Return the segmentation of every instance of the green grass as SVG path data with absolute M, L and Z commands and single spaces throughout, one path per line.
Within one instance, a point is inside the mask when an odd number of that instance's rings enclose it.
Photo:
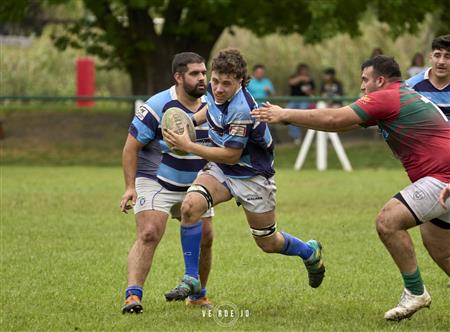
M 450 320 L 448 313 L 450 295 L 446 285 L 448 279 L 426 254 L 416 228 L 412 232 L 423 277 L 433 298 L 432 309 L 418 312 L 412 320 L 393 324 L 382 321 L 383 312 L 397 302 L 402 290 L 402 282 L 397 270 L 374 231 L 374 218 L 385 201 L 409 182 L 401 169 L 358 170 L 349 174 L 336 170 L 326 172 L 281 170 L 277 173 L 278 193 L 277 221 L 280 229 L 306 239 L 317 238 L 323 241 L 328 272 L 323 285 L 317 289 L 308 288 L 304 267 L 297 258 L 264 254 L 256 247 L 249 233 L 242 211 L 231 202 L 217 208 L 215 222 L 214 260 L 208 288 L 210 298 L 218 305 L 231 301 L 241 310 L 249 310 L 251 317 L 239 319 L 232 328 L 222 328 L 211 318 L 203 317 L 201 310 L 187 308 L 183 303 L 166 303 L 162 294 L 177 283 L 183 271 L 178 222 L 171 221 L 156 253 L 151 273 L 146 283 L 144 298 L 145 314 L 138 316 L 123 316 L 120 312 L 126 280 L 126 258 L 135 236 L 133 215 L 123 215 L 118 212 L 118 202 L 123 190 L 121 170 L 115 167 L 15 167 L 2 167 L 1 248 L 1 331 L 127 331 L 172 330 L 181 331 L 242 330 L 367 331 L 380 330 L 416 331 L 449 330 Z

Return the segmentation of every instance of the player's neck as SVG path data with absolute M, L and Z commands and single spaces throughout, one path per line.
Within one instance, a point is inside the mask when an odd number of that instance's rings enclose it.
M 429 73 L 429 80 L 434 87 L 438 89 L 441 89 L 448 85 L 450 82 L 450 76 L 444 77 L 438 77 L 435 75 L 434 74 L 432 68 Z
M 178 89 L 178 86 L 176 89 L 177 99 L 187 108 L 193 112 L 196 112 L 199 108 L 201 104 L 202 103 L 201 98 L 195 98 L 188 95 L 181 89 Z

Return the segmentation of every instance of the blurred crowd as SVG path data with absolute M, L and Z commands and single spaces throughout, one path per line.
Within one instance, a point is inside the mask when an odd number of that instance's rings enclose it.
M 308 64 L 299 62 L 293 74 L 288 77 L 287 82 L 292 97 L 323 97 L 327 107 L 339 107 L 343 104 L 335 97 L 340 97 L 344 96 L 344 90 L 342 82 L 337 77 L 336 69 L 331 67 L 326 68 L 321 72 L 319 85 L 316 84 Z M 248 84 L 247 88 L 252 95 L 259 102 L 263 101 L 276 94 L 276 90 L 270 78 L 266 76 L 266 67 L 262 64 L 255 64 L 253 67 L 251 78 Z M 410 67 L 407 70 L 405 79 L 409 78 L 427 69 L 423 53 L 416 52 L 412 58 Z M 302 109 L 317 108 L 316 102 L 306 101 L 301 98 L 297 98 L 299 101 L 292 101 L 287 104 L 287 108 Z M 300 144 L 301 136 L 301 127 L 288 125 L 289 135 L 295 144 Z M 370 57 L 384 54 L 381 48 L 377 47 L 372 50 Z

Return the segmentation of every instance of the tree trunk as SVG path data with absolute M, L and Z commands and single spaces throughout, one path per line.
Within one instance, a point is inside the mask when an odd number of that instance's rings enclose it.
M 166 59 L 162 59 L 154 54 L 141 57 L 132 64 L 127 67 L 129 76 L 130 74 L 133 95 L 150 96 L 171 86 L 174 82 L 171 73 L 171 62 Z
M 189 51 L 196 52 L 205 58 L 206 63 L 208 62 L 210 53 L 216 41 L 207 43 L 194 41 L 186 42 L 186 45 L 192 45 L 188 48 L 185 48 L 180 45 L 173 42 L 173 40 L 157 40 L 155 48 L 157 51 L 150 53 L 142 54 L 131 64 L 127 68 L 128 74 L 130 75 L 133 95 L 150 96 L 158 92 L 166 89 L 175 83 L 172 73 L 171 65 L 174 55 L 180 52 Z

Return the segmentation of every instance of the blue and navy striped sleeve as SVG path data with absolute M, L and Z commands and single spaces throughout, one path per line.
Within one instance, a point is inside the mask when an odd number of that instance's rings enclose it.
M 146 103 L 139 107 L 139 108 L 136 112 L 129 129 L 129 133 L 134 137 L 141 143 L 145 145 L 156 138 L 157 131 L 160 121 L 160 115 L 151 106 L 151 100 L 148 100 Z

